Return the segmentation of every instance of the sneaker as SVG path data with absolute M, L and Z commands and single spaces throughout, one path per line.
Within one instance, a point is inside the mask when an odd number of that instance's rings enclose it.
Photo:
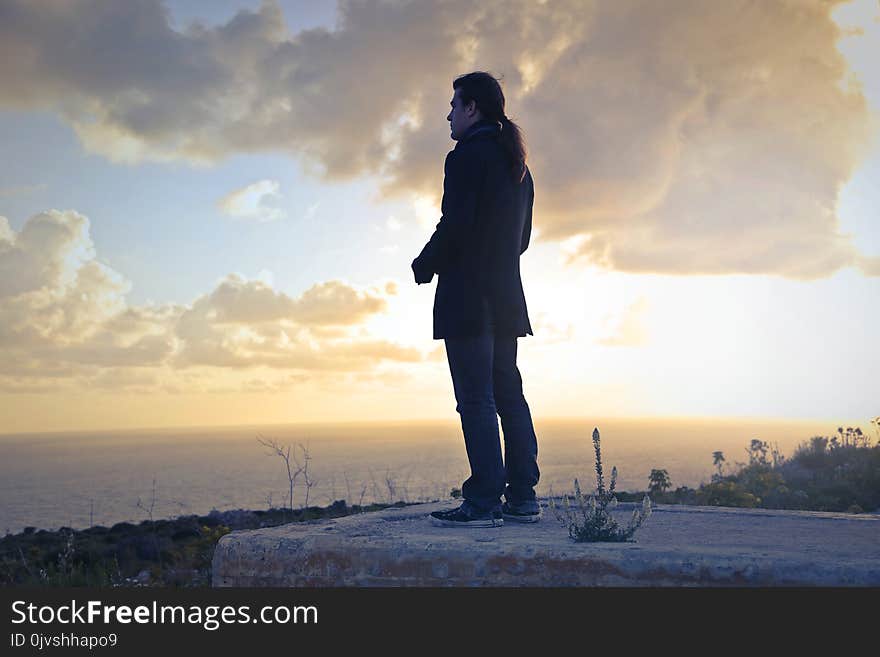
M 512 506 L 509 503 L 505 502 L 502 506 L 502 512 L 503 518 L 511 521 L 527 523 L 537 522 L 542 517 L 543 513 L 540 505 L 537 510 L 522 511 Z
M 431 523 L 437 526 L 454 527 L 498 527 L 503 526 L 503 519 L 501 511 L 495 511 L 472 515 L 461 506 L 455 509 L 440 511 L 435 511 L 430 514 Z

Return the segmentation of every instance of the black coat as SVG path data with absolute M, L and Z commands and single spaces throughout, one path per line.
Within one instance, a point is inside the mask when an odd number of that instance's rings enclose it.
M 521 183 L 514 178 L 506 152 L 499 141 L 500 125 L 493 121 L 481 120 L 471 126 L 446 157 L 442 215 L 434 233 L 412 265 L 417 283 L 430 282 L 434 273 L 438 273 L 433 312 L 433 339 L 475 336 L 486 333 L 489 320 L 493 320 L 495 335 L 514 336 L 533 335 L 521 281 L 519 259 L 528 246 L 531 232 L 534 185 L 528 167 Z

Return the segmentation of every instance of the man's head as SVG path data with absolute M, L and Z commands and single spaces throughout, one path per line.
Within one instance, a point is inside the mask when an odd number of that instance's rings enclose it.
M 504 96 L 498 81 L 490 74 L 481 70 L 457 77 L 453 82 L 454 95 L 451 102 L 452 108 L 447 118 L 451 125 L 451 138 L 458 141 L 472 124 L 484 118 L 495 120 L 500 122 L 504 116 Z
M 469 127 L 481 119 L 496 121 L 500 126 L 499 141 L 509 156 L 512 174 L 517 182 L 522 182 L 525 178 L 527 153 L 521 129 L 505 115 L 505 98 L 498 80 L 488 72 L 475 71 L 453 79 L 454 94 L 451 103 L 452 108 L 446 120 L 450 121 L 451 138 L 458 141 L 465 135 Z
M 454 89 L 454 94 L 450 103 L 451 109 L 446 119 L 450 122 L 451 138 L 456 141 L 460 139 L 471 125 L 481 119 L 482 115 L 476 104 L 476 101 L 472 100 L 468 103 L 464 102 L 461 95 L 461 88 Z

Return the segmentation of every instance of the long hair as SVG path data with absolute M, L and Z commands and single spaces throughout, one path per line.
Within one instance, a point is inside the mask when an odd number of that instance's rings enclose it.
M 497 121 L 501 124 L 500 141 L 506 152 L 511 163 L 511 172 L 516 182 L 522 182 L 525 175 L 527 153 L 522 132 L 518 125 L 509 119 L 505 113 L 505 98 L 498 80 L 489 73 L 482 71 L 476 71 L 457 77 L 453 82 L 453 89 L 460 89 L 460 99 L 465 104 L 475 100 L 478 109 L 484 118 Z

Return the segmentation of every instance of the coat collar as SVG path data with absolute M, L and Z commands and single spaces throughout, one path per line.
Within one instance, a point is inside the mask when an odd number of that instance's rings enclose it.
M 489 119 L 481 119 L 471 125 L 462 137 L 458 141 L 458 143 L 463 143 L 479 135 L 497 136 L 501 131 L 501 126 L 499 122 Z

